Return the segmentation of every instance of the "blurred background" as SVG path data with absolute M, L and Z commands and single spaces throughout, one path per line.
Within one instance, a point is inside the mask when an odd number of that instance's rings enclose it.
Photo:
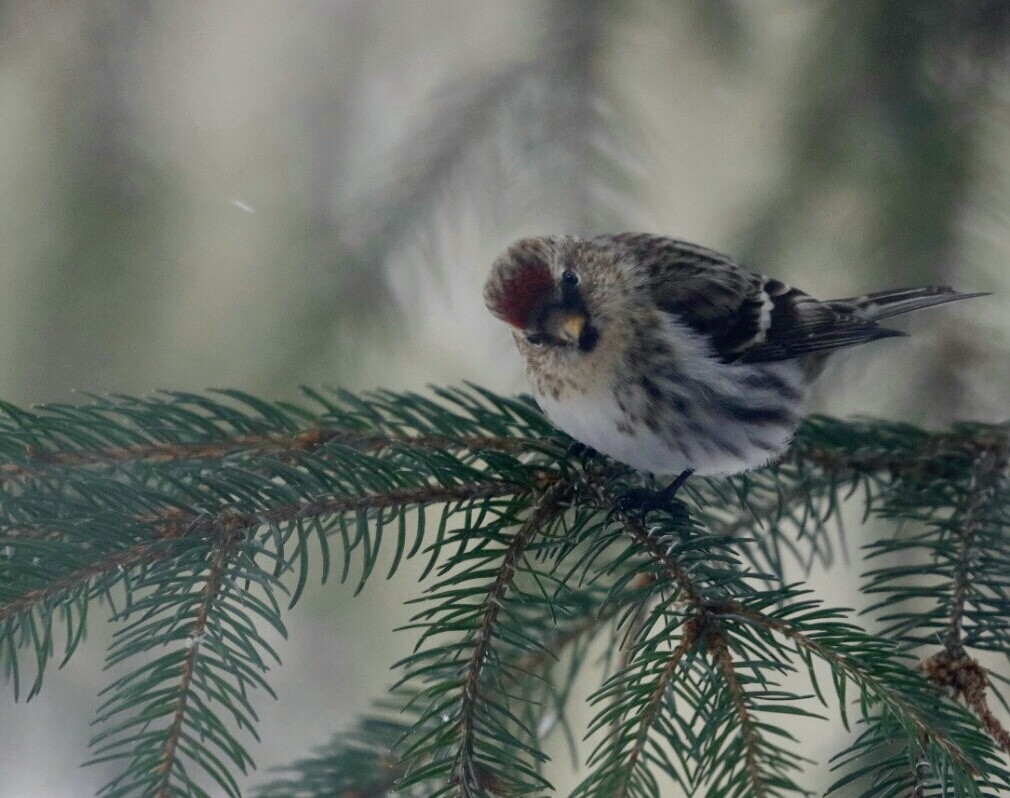
M 1002 420 L 1010 416 L 1007 298 L 1010 294 L 1010 6 L 1003 0 L 409 0 L 0 1 L 0 398 L 13 402 L 74 401 L 74 391 L 144 393 L 159 388 L 235 387 L 273 397 L 294 397 L 299 383 L 401 388 L 468 379 L 506 392 L 523 389 L 522 371 L 507 334 L 484 310 L 479 291 L 492 259 L 516 236 L 552 232 L 593 233 L 632 229 L 676 235 L 726 252 L 824 298 L 907 284 L 941 282 L 995 296 L 907 320 L 913 339 L 870 346 L 841 359 L 819 389 L 813 410 L 890 416 L 933 426 L 961 418 Z M 244 780 L 248 786 L 341 728 L 392 680 L 386 669 L 411 641 L 392 633 L 415 586 L 403 579 L 388 584 L 374 580 L 356 601 L 340 585 L 318 587 L 290 617 L 290 636 L 272 680 L 280 700 L 260 697 L 262 743 L 251 748 L 261 771 Z M 109 630 L 95 623 L 89 644 L 27 706 L 0 695 L 0 798 L 89 795 L 110 776 L 100 768 L 82 769 Z M 820 583 L 836 604 L 851 604 L 853 575 L 841 565 Z M 807 744 L 814 759 L 840 747 L 826 725 Z M 555 784 L 568 784 L 572 767 L 561 753 Z M 812 771 L 812 790 L 829 777 Z

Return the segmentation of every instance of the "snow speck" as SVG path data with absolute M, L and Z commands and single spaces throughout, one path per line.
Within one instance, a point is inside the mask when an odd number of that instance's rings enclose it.
M 230 201 L 232 205 L 240 210 L 250 214 L 255 213 L 256 209 L 248 203 L 238 198 L 235 198 Z

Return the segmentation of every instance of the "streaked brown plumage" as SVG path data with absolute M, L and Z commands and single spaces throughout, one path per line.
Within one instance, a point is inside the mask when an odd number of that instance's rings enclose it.
M 484 289 L 485 301 L 493 314 L 510 324 L 535 395 L 551 421 L 582 443 L 642 470 L 663 474 L 693 469 L 703 474 L 727 474 L 759 466 L 784 451 L 799 421 L 805 388 L 820 371 L 824 358 L 837 349 L 904 334 L 877 324 L 880 319 L 973 296 L 942 287 L 903 289 L 823 302 L 779 281 L 744 269 L 725 255 L 676 239 L 646 234 L 626 233 L 583 239 L 567 236 L 532 237 L 516 241 L 495 263 Z

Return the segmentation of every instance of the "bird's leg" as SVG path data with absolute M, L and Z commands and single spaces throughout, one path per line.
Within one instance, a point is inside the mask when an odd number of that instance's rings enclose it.
M 676 495 L 680 489 L 694 472 L 694 469 L 687 469 L 677 476 L 670 484 L 659 490 L 641 487 L 629 489 L 618 497 L 610 514 L 617 512 L 627 515 L 632 514 L 637 514 L 643 522 L 649 513 L 658 510 L 669 510 Z
M 576 441 L 570 445 L 566 451 L 566 457 L 572 457 L 578 459 L 583 469 L 586 470 L 589 464 L 598 456 L 598 452 L 594 449 L 580 442 Z

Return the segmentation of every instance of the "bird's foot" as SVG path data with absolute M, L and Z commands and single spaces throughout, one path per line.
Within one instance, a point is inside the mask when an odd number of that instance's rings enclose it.
M 616 514 L 635 517 L 644 524 L 649 513 L 660 510 L 670 511 L 674 500 L 678 492 L 693 472 L 691 468 L 681 473 L 673 482 L 660 490 L 641 487 L 631 488 L 618 496 L 611 510 L 608 514 L 608 519 Z
M 566 451 L 566 457 L 578 459 L 583 470 L 587 470 L 588 466 L 599 456 L 598 452 L 594 449 L 580 442 L 576 441 L 570 445 Z

